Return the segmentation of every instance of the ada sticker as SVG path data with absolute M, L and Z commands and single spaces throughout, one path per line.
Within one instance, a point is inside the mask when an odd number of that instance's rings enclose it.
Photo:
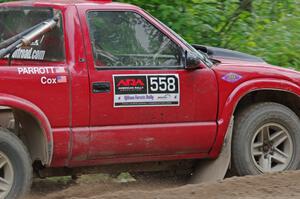
M 150 106 L 179 106 L 180 99 L 179 88 L 179 76 L 176 74 L 165 74 L 161 75 L 113 75 L 114 85 L 114 107 L 127 107 Z

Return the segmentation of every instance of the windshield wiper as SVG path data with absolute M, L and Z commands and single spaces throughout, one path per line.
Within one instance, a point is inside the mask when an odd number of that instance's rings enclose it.
M 34 40 L 35 39 L 49 31 L 53 29 L 57 24 L 59 20 L 59 16 L 56 16 L 51 19 L 49 19 L 38 24 L 10 38 L 1 43 L 0 44 L 0 59 L 5 57 L 7 55 L 12 53 L 17 49 L 23 46 L 27 46 L 31 44 Z

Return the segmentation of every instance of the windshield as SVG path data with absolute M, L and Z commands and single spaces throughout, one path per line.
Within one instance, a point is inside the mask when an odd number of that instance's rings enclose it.
M 30 28 L 42 22 L 51 18 L 56 14 L 60 14 L 61 13 L 50 8 L 17 7 L 0 7 L 0 43 Z M 38 60 L 55 61 L 63 61 L 65 56 L 64 49 L 64 42 L 62 26 L 63 25 L 59 24 L 53 30 L 43 35 L 34 41 L 32 42 L 30 46 L 22 47 L 14 52 L 12 56 L 13 59 Z

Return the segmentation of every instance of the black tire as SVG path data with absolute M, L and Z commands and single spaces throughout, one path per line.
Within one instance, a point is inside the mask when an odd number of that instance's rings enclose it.
M 5 197 L 5 199 L 13 199 L 22 198 L 30 189 L 32 182 L 32 170 L 31 159 L 26 147 L 24 145 L 19 138 L 12 133 L 6 129 L 0 127 L 0 152 L 4 154 L 9 160 L 11 164 L 13 172 L 14 172 L 13 177 L 11 189 Z
M 271 138 L 276 137 L 271 134 L 280 133 L 275 130 L 269 129 L 265 131 L 262 129 L 268 127 L 268 124 L 274 124 L 282 127 L 287 132 L 284 136 L 288 137 L 288 148 L 292 149 L 286 161 L 283 165 L 282 170 L 294 170 L 298 168 L 300 161 L 300 155 L 295 154 L 300 151 L 300 121 L 297 115 L 287 107 L 277 103 L 268 102 L 266 103 L 261 103 L 255 104 L 247 108 L 237 115 L 235 120 L 232 144 L 232 165 L 235 172 L 240 176 L 249 175 L 257 175 L 265 172 L 261 166 L 267 157 L 274 155 L 274 152 L 272 152 L 274 143 Z M 270 140 L 270 145 L 263 144 L 263 147 L 255 148 L 255 152 L 258 151 L 258 160 L 255 159 L 254 152 L 254 142 L 258 142 L 255 139 L 262 139 L 260 142 L 265 143 L 264 140 Z M 264 139 L 265 133 L 264 132 L 268 132 L 268 139 Z M 260 155 L 261 152 L 264 155 Z M 270 170 L 271 173 L 274 170 Z M 272 164 L 270 164 L 272 169 Z

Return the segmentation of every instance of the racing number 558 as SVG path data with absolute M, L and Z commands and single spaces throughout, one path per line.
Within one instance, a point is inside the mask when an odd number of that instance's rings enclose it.
M 176 76 L 149 76 L 149 83 L 150 93 L 162 93 L 160 92 L 169 93 L 177 92 L 178 88 L 178 81 Z

